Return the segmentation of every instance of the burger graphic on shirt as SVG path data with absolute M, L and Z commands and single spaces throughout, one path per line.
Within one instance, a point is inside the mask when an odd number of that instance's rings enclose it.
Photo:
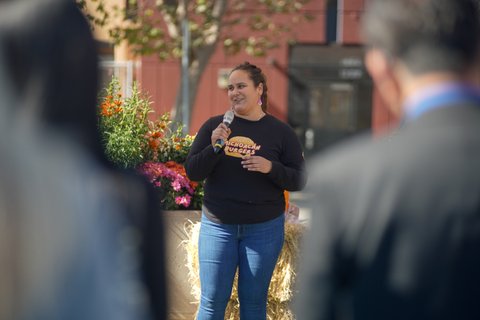
M 224 151 L 227 156 L 241 158 L 246 155 L 251 155 L 249 156 L 255 155 L 256 151 L 260 150 L 261 146 L 256 144 L 254 141 L 247 137 L 240 136 L 236 136 L 229 139 L 226 144 Z

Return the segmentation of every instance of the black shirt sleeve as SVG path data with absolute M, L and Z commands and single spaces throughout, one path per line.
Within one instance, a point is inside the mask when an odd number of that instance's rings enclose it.
M 220 117 L 216 126 L 214 122 L 219 117 L 214 117 L 206 121 L 200 129 L 196 136 L 186 160 L 184 165 L 188 178 L 193 181 L 202 181 L 212 172 L 220 158 L 221 153 L 216 154 L 211 143 L 211 136 L 212 132 L 218 125 L 221 121 Z
M 290 127 L 284 129 L 285 134 L 283 141 L 283 149 L 281 161 L 272 161 L 272 168 L 268 175 L 278 186 L 287 191 L 298 191 L 304 188 L 306 181 L 306 176 L 305 163 L 302 148 L 298 138 Z

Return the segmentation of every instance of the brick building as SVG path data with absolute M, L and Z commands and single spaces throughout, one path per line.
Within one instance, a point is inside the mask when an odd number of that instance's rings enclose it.
M 203 122 L 210 116 L 224 113 L 228 105 L 227 93 L 222 86 L 222 80 L 229 69 L 241 62 L 248 61 L 262 68 L 268 78 L 269 94 L 269 112 L 290 124 L 295 129 L 304 145 L 307 155 L 344 138 L 365 130 L 371 129 L 377 133 L 395 124 L 397 120 L 385 107 L 378 96 L 369 76 L 365 70 L 363 62 L 363 50 L 359 27 L 365 0 L 311 0 L 305 9 L 316 18 L 311 22 L 301 23 L 295 26 L 294 31 L 297 43 L 288 45 L 287 34 L 279 47 L 268 52 L 267 57 L 253 58 L 243 53 L 233 56 L 226 56 L 219 45 L 202 77 L 191 117 L 190 133 L 195 133 Z M 180 66 L 179 62 L 160 62 L 154 57 L 140 57 L 134 65 L 133 70 L 134 77 L 151 97 L 158 112 L 169 111 L 174 104 L 181 76 Z M 236 32 L 245 33 L 249 31 L 240 27 Z M 124 60 L 128 55 L 120 55 L 120 59 Z M 114 58 L 119 60 L 119 54 Z

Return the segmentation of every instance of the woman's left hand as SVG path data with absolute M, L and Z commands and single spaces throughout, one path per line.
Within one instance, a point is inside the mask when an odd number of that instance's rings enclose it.
M 242 161 L 241 163 L 243 167 L 249 171 L 257 171 L 263 173 L 268 173 L 271 171 L 272 165 L 271 161 L 268 160 L 260 156 L 252 156 L 248 155 L 242 157 Z

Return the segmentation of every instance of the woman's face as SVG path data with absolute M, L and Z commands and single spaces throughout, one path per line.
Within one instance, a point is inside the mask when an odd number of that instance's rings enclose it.
M 263 90 L 263 85 L 261 84 L 257 87 L 255 87 L 254 82 L 249 77 L 248 72 L 241 70 L 234 70 L 229 77 L 228 94 L 232 107 L 237 114 L 247 116 L 251 115 L 253 116 L 261 111 L 261 107 L 258 103 Z

